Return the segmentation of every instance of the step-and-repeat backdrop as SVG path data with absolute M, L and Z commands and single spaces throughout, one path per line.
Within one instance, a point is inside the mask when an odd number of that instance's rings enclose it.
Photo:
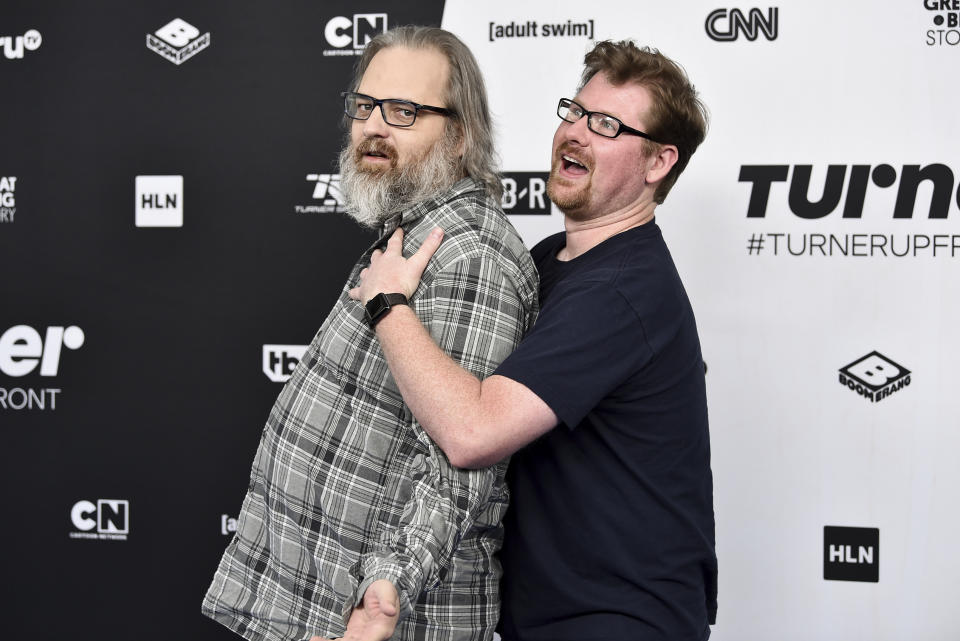
M 487 78 L 504 173 L 504 207 L 529 245 L 563 226 L 544 192 L 557 99 L 574 95 L 583 55 L 597 39 L 629 38 L 658 48 L 684 65 L 711 111 L 711 132 L 657 215 L 697 313 L 708 374 L 720 578 L 717 640 L 824 639 L 955 640 L 960 557 L 953 537 L 958 530 L 960 415 L 960 300 L 960 97 L 955 78 L 960 58 L 960 6 L 953 0 L 913 0 L 895 3 L 803 1 L 734 5 L 709 2 L 395 2 L 367 1 L 6 3 L 0 9 L 0 418 L 2 427 L 5 638 L 228 639 L 233 636 L 199 615 L 200 600 L 232 531 L 268 408 L 333 302 L 354 259 L 374 238 L 343 216 L 335 157 L 343 141 L 339 96 L 366 41 L 386 28 L 411 23 L 440 25 L 458 34 L 475 51 Z

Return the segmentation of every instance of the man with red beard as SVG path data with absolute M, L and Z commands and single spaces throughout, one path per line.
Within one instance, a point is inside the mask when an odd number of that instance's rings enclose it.
M 491 639 L 499 611 L 499 550 L 507 498 L 504 463 L 470 471 L 454 468 L 414 420 L 390 374 L 373 328 L 394 307 L 408 308 L 444 352 L 479 378 L 489 375 L 516 346 L 536 314 L 536 270 L 527 250 L 499 207 L 500 182 L 493 168 L 493 151 L 485 89 L 476 61 L 462 42 L 448 32 L 436 28 L 402 27 L 377 37 L 365 47 L 351 91 L 343 93 L 345 113 L 351 123 L 348 142 L 340 157 L 343 193 L 352 217 L 380 230 L 380 240 L 359 258 L 338 300 L 272 408 L 256 455 L 235 538 L 228 545 L 202 606 L 205 614 L 250 640 L 307 639 L 318 635 L 359 640 L 485 641 Z M 395 230 L 406 232 L 401 250 L 412 254 L 438 225 L 447 230 L 448 242 L 430 260 L 419 287 L 406 293 L 383 292 L 364 306 L 349 297 L 363 266 Z
M 486 466 L 515 452 L 509 469 L 511 499 L 502 558 L 504 570 L 501 634 L 505 641 L 705 641 L 715 620 L 717 570 L 704 365 L 693 311 L 653 214 L 706 134 L 706 111 L 682 69 L 659 52 L 625 42 L 600 42 L 585 58 L 586 67 L 576 97 L 559 101 L 548 194 L 565 216 L 565 231 L 543 240 L 532 252 L 539 271 L 541 312 L 532 331 L 490 377 L 480 381 L 439 351 L 410 310 L 393 310 L 377 327 L 377 335 L 406 403 L 455 466 Z M 373 260 L 351 295 L 363 301 L 382 291 L 414 291 L 426 260 L 441 243 L 443 232 L 435 230 L 415 257 L 403 258 L 399 232 Z

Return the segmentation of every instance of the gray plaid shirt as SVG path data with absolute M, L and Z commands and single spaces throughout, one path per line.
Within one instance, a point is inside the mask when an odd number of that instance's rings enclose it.
M 456 470 L 420 427 L 401 398 L 374 333 L 367 325 L 361 304 L 347 296 L 374 249 L 383 246 L 399 222 L 405 230 L 403 254 L 410 255 L 434 227 L 444 228 L 445 236 L 412 299 L 412 308 L 441 348 L 478 377 L 487 377 L 516 346 L 536 315 L 537 270 L 523 244 L 499 208 L 474 180 L 463 179 L 441 198 L 420 204 L 387 223 L 379 241 L 364 253 L 352 271 L 340 297 L 272 408 L 255 458 L 235 537 L 227 548 L 203 604 L 203 613 L 250 640 L 307 639 L 313 635 L 343 636 L 346 618 L 372 581 L 389 578 L 400 592 L 400 622 L 393 638 L 452 641 L 490 639 L 499 614 L 500 563 L 494 556 L 502 541 L 502 521 L 508 498 L 504 477 L 506 462 L 482 470 Z

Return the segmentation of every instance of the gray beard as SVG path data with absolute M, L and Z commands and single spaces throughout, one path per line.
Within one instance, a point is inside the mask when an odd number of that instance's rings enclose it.
M 457 141 L 449 136 L 444 136 L 431 147 L 419 158 L 412 159 L 400 166 L 380 172 L 369 172 L 358 167 L 353 146 L 348 142 L 338 156 L 341 175 L 340 186 L 347 214 L 361 225 L 370 228 L 377 228 L 397 213 L 407 210 L 417 204 L 437 197 L 450 188 L 462 176 L 456 148 Z

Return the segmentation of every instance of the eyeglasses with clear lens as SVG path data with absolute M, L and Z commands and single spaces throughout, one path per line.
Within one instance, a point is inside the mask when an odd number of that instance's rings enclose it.
M 609 138 L 615 138 L 624 133 L 638 136 L 656 142 L 650 135 L 626 125 L 616 117 L 600 112 L 588 111 L 581 105 L 572 100 L 563 98 L 559 101 L 557 115 L 566 122 L 575 123 L 585 116 L 587 117 L 587 126 L 589 130 L 599 135 Z
M 344 112 L 350 119 L 365 120 L 369 119 L 375 108 L 379 105 L 381 112 L 381 116 L 386 124 L 397 127 L 409 127 L 413 125 L 420 111 L 434 112 L 446 116 L 452 116 L 454 112 L 445 108 L 421 104 L 410 101 L 395 99 L 376 99 L 370 96 L 354 92 L 342 92 L 341 96 L 344 100 Z

